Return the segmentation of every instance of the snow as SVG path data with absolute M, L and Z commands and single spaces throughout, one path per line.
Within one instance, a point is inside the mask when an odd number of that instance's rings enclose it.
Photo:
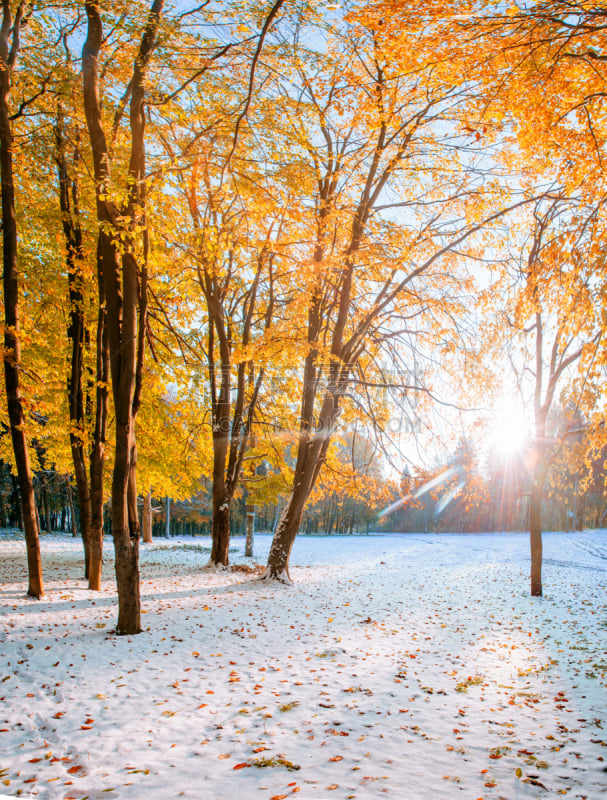
M 519 534 L 298 537 L 291 561 L 292 585 L 258 582 L 243 572 L 205 572 L 211 542 L 205 538 L 160 540 L 142 546 L 141 561 L 144 632 L 137 636 L 115 637 L 116 602 L 110 541 L 106 545 L 103 591 L 90 592 L 81 578 L 81 544 L 59 535 L 42 537 L 46 599 L 26 600 L 25 546 L 19 533 L 0 533 L 0 782 L 5 797 L 74 798 L 200 798 L 214 800 L 243 796 L 263 800 L 296 796 L 302 800 L 397 797 L 415 800 L 520 800 L 563 797 L 599 800 L 607 794 L 607 531 L 544 535 L 544 598 L 529 597 L 528 536 Z M 254 561 L 264 564 L 271 537 L 257 535 Z M 232 542 L 232 562 L 245 564 L 243 538 Z

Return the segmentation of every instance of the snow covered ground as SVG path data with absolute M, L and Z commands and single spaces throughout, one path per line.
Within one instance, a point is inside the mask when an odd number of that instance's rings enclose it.
M 115 637 L 116 603 L 110 541 L 106 545 L 105 582 L 101 593 L 90 592 L 81 578 L 81 545 L 64 536 L 43 536 L 42 548 L 47 598 L 42 602 L 25 599 L 25 547 L 18 533 L 0 533 L 0 797 L 166 799 L 173 798 L 338 800 L 392 797 L 413 800 L 520 800 L 563 797 L 599 800 L 607 795 L 607 532 L 545 535 L 544 599 L 528 597 L 528 539 L 524 534 L 299 537 L 292 558 L 293 587 L 255 583 L 244 573 L 205 573 L 210 541 L 201 538 L 161 540 L 141 548 L 144 633 L 133 637 Z M 255 561 L 264 564 L 271 538 L 257 535 Z M 233 541 L 232 561 L 245 564 L 243 539 Z

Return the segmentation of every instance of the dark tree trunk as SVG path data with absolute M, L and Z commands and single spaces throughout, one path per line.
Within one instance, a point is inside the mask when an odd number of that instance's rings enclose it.
M 213 500 L 212 527 L 212 548 L 210 561 L 213 565 L 228 566 L 229 562 L 230 518 L 230 511 L 229 502 L 225 499 L 225 495 L 216 498 L 214 493 Z
M 17 477 L 13 474 L 11 474 L 12 489 L 11 496 L 11 514 L 14 522 L 14 526 L 19 528 L 20 531 L 24 531 L 21 501 L 19 490 L 19 483 Z
M 69 483 L 67 486 L 67 495 L 69 510 L 71 530 L 72 537 L 76 538 L 77 532 L 77 527 L 76 523 L 75 510 L 73 500 L 72 488 Z
M 12 73 L 19 47 L 19 36 L 24 4 L 19 4 L 14 23 L 12 19 L 9 0 L 2 0 L 3 17 L 0 32 L 0 164 L 3 240 L 3 276 L 5 319 L 4 340 L 4 366 L 8 417 L 20 491 L 23 522 L 25 533 L 29 578 L 27 595 L 40 598 L 44 595 L 38 526 L 32 477 L 27 441 L 25 431 L 26 421 L 21 400 L 20 375 L 21 354 L 20 349 L 20 328 L 18 308 L 17 234 L 15 212 L 12 148 L 12 135 L 9 106 Z
M 79 220 L 78 187 L 75 176 L 70 176 L 67 157 L 63 113 L 59 108 L 55 130 L 56 152 L 55 158 L 58 172 L 59 197 L 66 251 L 66 260 L 70 314 L 67 333 L 71 346 L 70 373 L 68 377 L 68 400 L 70 419 L 70 442 L 80 515 L 80 526 L 84 552 L 84 575 L 90 582 L 91 564 L 91 525 L 92 519 L 91 496 L 87 472 L 85 448 L 86 428 L 84 392 L 83 388 L 84 354 L 86 331 L 84 312 L 84 284 L 82 234 Z
M 543 478 L 537 471 L 533 476 L 530 498 L 529 517 L 530 541 L 531 569 L 530 575 L 531 585 L 531 596 L 542 596 L 543 592 L 542 585 L 542 562 L 543 558 L 542 537 L 542 512 Z
M 52 533 L 52 525 L 50 509 L 49 497 L 47 484 L 45 483 L 42 487 L 41 491 L 45 522 L 45 529 L 47 533 Z
M 101 582 L 103 551 L 104 519 L 103 503 L 104 499 L 104 475 L 108 406 L 109 360 L 109 346 L 101 250 L 99 245 L 97 253 L 97 273 L 99 302 L 96 335 L 96 381 L 95 404 L 95 426 L 90 456 L 90 488 L 91 518 L 89 534 L 90 557 L 89 589 L 100 590 Z
M 150 489 L 146 494 L 144 500 L 142 519 L 142 534 L 143 542 L 148 543 L 152 543 L 152 494 Z

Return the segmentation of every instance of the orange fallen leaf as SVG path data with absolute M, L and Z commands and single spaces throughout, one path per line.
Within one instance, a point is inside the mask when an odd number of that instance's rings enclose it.
M 71 774 L 74 774 L 82 770 L 84 768 L 80 765 L 75 765 L 69 768 L 68 767 L 67 772 Z
M 338 762 L 342 760 L 343 760 L 343 756 L 332 756 L 334 757 L 330 757 L 329 760 L 331 762 Z
M 237 770 L 251 766 L 246 762 L 242 762 L 233 766 L 233 770 Z
M 225 759 L 229 758 L 231 754 L 219 754 L 218 757 L 220 759 Z
M 287 796 L 286 794 L 282 794 L 280 795 L 276 795 L 271 797 L 270 800 L 286 800 L 284 799 L 288 797 Z

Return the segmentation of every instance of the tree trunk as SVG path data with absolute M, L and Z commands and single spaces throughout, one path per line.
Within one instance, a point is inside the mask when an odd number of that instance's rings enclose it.
M 107 412 L 107 389 L 103 388 L 100 390 L 105 396 L 102 402 L 102 408 L 98 407 L 98 424 L 103 417 L 102 425 L 103 431 L 98 437 L 96 433 L 90 459 L 91 511 L 91 518 L 88 538 L 90 549 L 89 572 L 89 589 L 97 591 L 101 590 L 101 583 L 103 552 L 104 518 L 103 509 L 103 480 L 105 441 L 105 424 Z
M 80 526 L 84 552 L 84 577 L 90 580 L 91 560 L 91 549 L 90 536 L 92 517 L 91 496 L 87 473 L 84 441 L 86 436 L 85 404 L 83 386 L 85 331 L 83 283 L 84 285 L 82 234 L 79 220 L 78 197 L 78 186 L 74 177 L 70 177 L 67 159 L 63 112 L 60 107 L 57 114 L 55 133 L 56 152 L 55 157 L 58 174 L 59 197 L 65 243 L 70 315 L 67 333 L 71 346 L 70 373 L 68 377 L 68 402 L 70 418 L 70 441 L 80 516 Z
M 77 530 L 75 514 L 75 510 L 73 500 L 72 487 L 68 482 L 67 489 L 67 495 L 69 511 L 70 519 L 71 534 L 74 539 L 77 534 Z
M 143 539 L 143 543 L 152 543 L 152 494 L 150 489 L 146 494 L 144 500 L 142 525 Z
M 170 537 L 171 529 L 171 499 L 168 495 L 165 500 L 165 536 L 167 539 Z
M 531 571 L 531 596 L 542 596 L 542 523 L 541 519 L 542 499 L 542 486 L 534 478 L 530 496 L 530 508 L 529 515 L 530 537 Z
M 304 508 L 326 458 L 332 432 L 339 413 L 339 397 L 335 384 L 325 392 L 316 432 L 311 432 L 306 421 L 300 432 L 297 460 L 293 478 L 293 488 L 273 538 L 266 567 L 261 579 L 268 580 L 275 579 L 286 583 L 290 582 L 289 569 L 289 560 L 292 547 L 301 524 Z M 306 420 L 308 416 L 302 402 L 302 419 Z
M 25 431 L 26 421 L 21 400 L 20 376 L 21 362 L 20 331 L 18 308 L 18 295 L 17 234 L 15 211 L 12 147 L 12 134 L 9 107 L 11 75 L 18 51 L 20 26 L 23 12 L 23 1 L 19 4 L 14 25 L 12 20 L 9 0 L 2 0 L 3 15 L 0 33 L 0 162 L 3 244 L 3 277 L 5 318 L 3 359 L 9 424 L 19 484 L 28 563 L 28 595 L 37 598 L 44 596 L 39 538 L 32 474 Z
M 139 530 L 129 514 L 129 482 L 131 478 L 131 461 L 134 442 L 134 433 L 129 413 L 123 408 L 116 413 L 116 448 L 115 465 L 112 484 L 112 531 L 115 555 L 115 568 L 119 605 L 116 631 L 118 635 L 135 634 L 141 632 L 141 616 L 139 582 Z
M 104 474 L 108 408 L 109 358 L 109 342 L 103 274 L 103 261 L 100 241 L 98 242 L 97 259 L 98 301 L 98 311 L 96 335 L 96 381 L 95 404 L 95 426 L 91 450 L 89 458 L 91 519 L 89 532 L 90 556 L 89 589 L 97 591 L 101 589 L 101 581 L 103 557 L 104 513 Z
M 46 483 L 42 487 L 42 501 L 44 513 L 45 521 L 45 529 L 48 534 L 52 533 L 52 524 L 51 519 L 49 498 L 48 493 L 48 489 Z
M 19 485 L 17 477 L 13 474 L 11 474 L 12 489 L 11 496 L 11 501 L 12 513 L 15 523 L 15 527 L 18 527 L 20 531 L 24 531 L 21 501 L 19 490 Z
M 229 566 L 230 517 L 229 501 L 223 496 L 216 497 L 214 491 L 213 501 L 212 524 L 212 548 L 210 561 L 212 565 Z
M 278 524 L 270 549 L 266 569 L 262 577 L 269 580 L 274 579 L 287 583 L 291 582 L 289 571 L 289 560 L 295 539 L 299 531 L 305 506 L 313 486 L 313 461 L 309 457 L 302 460 L 301 469 L 296 471 L 293 480 L 293 489 Z
M 254 530 L 255 528 L 255 504 L 246 504 L 246 529 L 245 552 L 245 557 L 253 557 Z

